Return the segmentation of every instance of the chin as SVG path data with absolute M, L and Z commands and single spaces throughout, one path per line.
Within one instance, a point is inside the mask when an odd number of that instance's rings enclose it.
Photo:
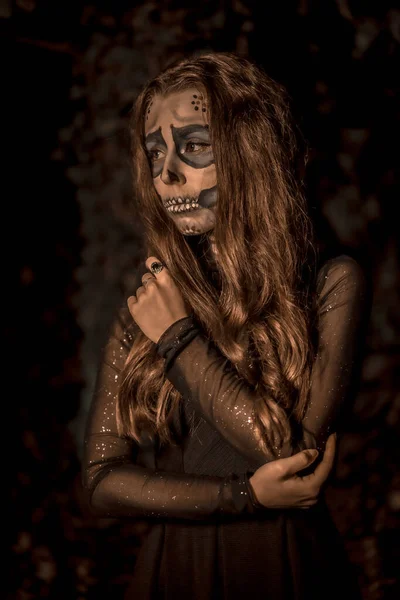
M 184 230 L 180 229 L 180 232 L 185 236 L 196 236 L 200 235 L 206 232 L 201 231 L 186 229 Z
M 184 226 L 179 226 L 178 228 L 181 233 L 186 236 L 190 236 L 201 235 L 210 232 L 214 228 L 201 228 L 191 225 L 187 225 L 186 227 Z
M 200 214 L 191 213 L 185 214 L 179 214 L 171 216 L 178 229 L 183 235 L 190 236 L 200 235 L 211 231 L 215 225 L 215 217 L 212 211 L 207 209 L 203 209 Z

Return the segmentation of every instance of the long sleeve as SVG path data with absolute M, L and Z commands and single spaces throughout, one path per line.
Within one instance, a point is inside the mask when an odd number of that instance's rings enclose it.
M 194 475 L 148 468 L 135 463 L 140 446 L 117 433 L 115 406 L 120 374 L 132 343 L 132 338 L 129 333 L 129 312 L 124 308 L 115 323 L 102 357 L 93 398 L 86 426 L 84 455 L 82 469 L 82 479 L 92 511 L 99 516 L 114 517 L 157 518 L 201 520 L 251 514 L 257 511 L 257 505 L 248 482 L 248 474 L 225 477 Z
M 317 356 L 312 368 L 310 397 L 307 411 L 303 423 L 303 441 L 294 449 L 289 443 L 283 446 L 281 457 L 289 456 L 301 449 L 316 447 L 321 450 L 330 432 L 335 430 L 343 406 L 354 391 L 352 384 L 355 378 L 359 350 L 362 346 L 365 316 L 365 281 L 359 264 L 348 256 L 340 256 L 326 263 L 319 272 L 317 284 Z M 229 361 L 201 331 L 197 330 L 194 335 L 189 332 L 188 339 L 166 366 L 166 375 L 185 400 L 190 399 L 196 411 L 234 448 L 256 469 L 264 463 L 276 459 L 271 453 L 265 452 L 260 448 L 258 435 L 254 426 L 254 401 L 256 394 L 237 373 Z M 179 330 L 185 326 L 182 320 L 169 328 L 163 337 L 161 346 L 168 345 L 168 340 L 179 339 Z

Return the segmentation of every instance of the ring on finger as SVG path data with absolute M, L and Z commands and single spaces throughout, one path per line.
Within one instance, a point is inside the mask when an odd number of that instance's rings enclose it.
M 150 269 L 153 274 L 159 274 L 164 267 L 164 266 L 161 262 L 157 261 L 155 261 L 151 264 Z

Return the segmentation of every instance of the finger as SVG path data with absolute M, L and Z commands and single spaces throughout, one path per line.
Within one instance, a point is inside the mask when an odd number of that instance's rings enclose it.
M 131 313 L 134 307 L 137 302 L 137 298 L 134 296 L 130 296 L 129 298 L 128 296 L 127 302 L 128 308 Z
M 156 282 L 156 278 L 154 274 L 146 272 L 142 277 L 141 280 L 144 285 L 146 285 L 151 282 Z
M 315 460 L 318 455 L 318 450 L 304 450 L 290 457 L 280 459 L 280 461 L 286 477 L 290 477 L 299 471 L 303 469 L 309 465 Z
M 336 449 L 336 434 L 331 434 L 327 440 L 323 458 L 319 465 L 315 468 L 314 475 L 320 485 L 326 480 L 330 473 L 333 467 Z
M 131 315 L 133 310 L 134 310 L 137 303 L 141 295 L 146 291 L 144 286 L 140 286 L 136 291 L 136 295 L 134 295 L 130 296 L 127 300 L 127 304 L 129 309 L 131 313 Z

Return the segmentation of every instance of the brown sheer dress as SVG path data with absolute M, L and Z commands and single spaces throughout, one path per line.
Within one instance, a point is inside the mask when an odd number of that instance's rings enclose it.
M 162 599 L 231 600 L 246 598 L 253 600 L 335 600 L 342 594 L 353 600 L 359 599 L 360 595 L 341 540 L 332 520 L 322 494 L 317 504 L 309 509 L 267 509 L 258 504 L 248 483 L 248 477 L 260 466 L 273 458 L 259 449 L 252 421 L 254 393 L 213 343 L 198 329 L 194 329 L 191 316 L 176 322 L 165 333 L 157 346 L 159 354 L 165 357 L 165 375 L 184 398 L 173 422 L 176 444 L 168 446 L 138 444 L 118 436 L 115 418 L 115 403 L 120 374 L 132 343 L 132 319 L 125 307 L 120 313 L 104 351 L 86 431 L 83 479 L 92 509 L 100 516 L 146 520 L 150 525 L 140 549 L 126 598 L 138 600 Z M 316 447 L 323 451 L 326 439 L 332 431 L 339 431 L 345 408 L 352 402 L 366 316 L 365 281 L 359 265 L 350 257 L 340 256 L 325 263 L 318 276 L 317 356 L 313 367 L 310 405 L 303 423 L 304 435 L 301 443 L 283 450 L 287 457 L 304 447 Z

